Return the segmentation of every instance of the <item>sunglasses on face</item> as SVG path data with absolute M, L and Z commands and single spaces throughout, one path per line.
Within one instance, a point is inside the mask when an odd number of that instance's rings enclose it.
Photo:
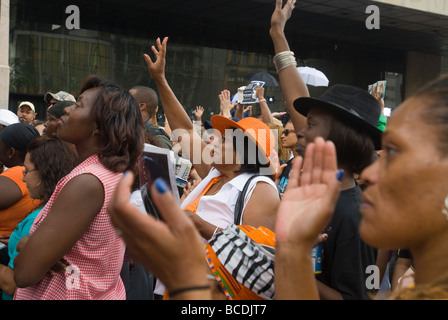
M 288 136 L 290 132 L 291 133 L 295 133 L 295 131 L 291 129 L 285 129 L 282 133 L 282 135 Z

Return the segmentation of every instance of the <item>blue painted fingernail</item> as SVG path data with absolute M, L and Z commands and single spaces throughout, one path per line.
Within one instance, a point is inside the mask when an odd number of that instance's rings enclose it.
M 161 178 L 159 178 L 154 181 L 157 190 L 160 194 L 164 194 L 168 191 L 168 187 L 164 180 Z
M 338 170 L 337 175 L 337 177 L 338 181 L 342 181 L 344 174 L 344 170 L 340 169 L 342 170 Z

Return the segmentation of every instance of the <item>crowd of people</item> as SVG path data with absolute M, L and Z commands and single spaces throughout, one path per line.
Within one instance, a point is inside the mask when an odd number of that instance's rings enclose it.
M 202 120 L 203 108 L 197 105 L 193 121 L 171 88 L 165 73 L 168 38 L 157 39 L 150 53 L 143 56 L 156 89 L 138 85 L 126 90 L 103 78 L 92 75 L 84 79 L 78 99 L 65 92 L 47 93 L 44 97 L 47 107 L 46 121 L 38 124 L 34 104 L 26 101 L 19 104 L 17 113 L 0 109 L 0 195 L 0 289 L 3 300 L 91 300 L 122 299 L 249 300 L 311 299 L 334 300 L 392 299 L 447 299 L 448 293 L 444 238 L 448 236 L 448 191 L 444 178 L 448 173 L 448 77 L 434 80 L 405 100 L 385 123 L 384 102 L 363 89 L 345 84 L 332 84 L 319 99 L 310 97 L 307 86 L 297 70 L 296 60 L 283 31 L 295 8 L 295 0 L 276 0 L 269 33 L 274 47 L 274 61 L 286 107 L 286 116 L 279 120 L 266 103 L 263 86 L 255 89 L 261 113 L 259 117 L 249 116 L 245 105 L 233 102 L 228 89 L 218 94 L 220 112 L 207 121 Z M 158 177 L 150 187 L 151 200 L 160 214 L 159 218 L 147 213 L 138 187 L 139 163 L 146 143 L 175 152 L 193 164 L 186 187 L 175 196 L 168 182 Z M 157 123 L 159 97 L 166 121 L 163 127 Z

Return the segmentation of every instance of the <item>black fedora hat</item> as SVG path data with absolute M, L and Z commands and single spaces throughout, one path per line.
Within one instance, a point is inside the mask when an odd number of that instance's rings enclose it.
M 366 131 L 372 139 L 376 150 L 381 150 L 381 141 L 382 131 L 377 128 L 379 119 L 381 112 L 381 106 L 375 98 L 365 90 L 354 86 L 338 84 L 334 84 L 317 99 L 308 97 L 299 98 L 294 101 L 294 107 L 302 115 L 306 116 L 311 108 L 316 107 L 322 107 L 332 111 L 348 119 L 353 125 Z

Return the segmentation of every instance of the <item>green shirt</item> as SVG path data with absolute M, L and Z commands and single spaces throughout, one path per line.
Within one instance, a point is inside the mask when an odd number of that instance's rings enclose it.
M 379 118 L 378 124 L 377 128 L 382 131 L 384 132 L 386 128 L 387 124 L 387 117 L 383 114 L 381 114 Z
M 146 132 L 150 133 L 150 134 L 154 135 L 155 139 L 160 143 L 161 147 L 171 150 L 173 146 L 172 142 L 169 137 L 165 130 L 158 127 L 158 126 L 151 123 L 150 124 L 149 120 L 144 124 Z

